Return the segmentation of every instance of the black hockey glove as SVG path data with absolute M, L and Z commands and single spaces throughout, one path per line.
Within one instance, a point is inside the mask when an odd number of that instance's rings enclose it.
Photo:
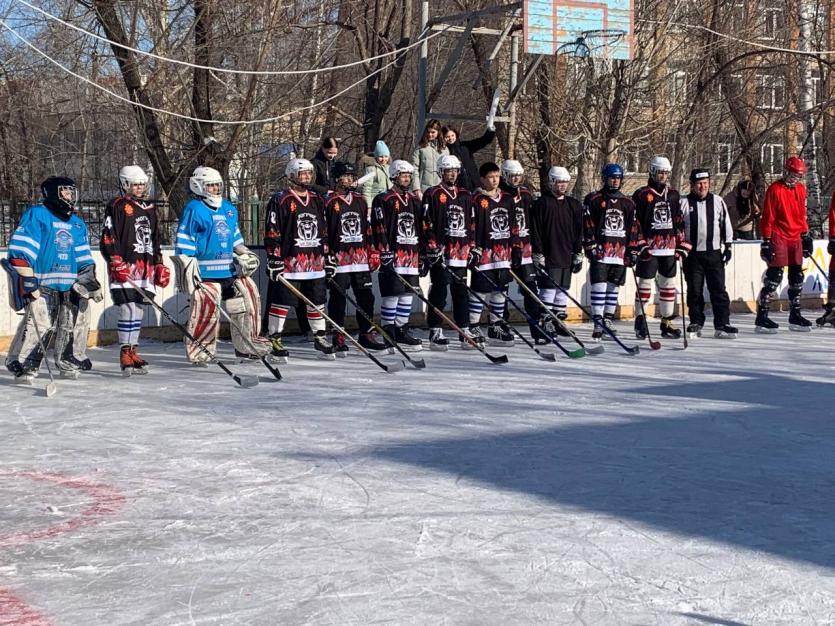
M 583 254 L 579 253 L 575 253 L 572 258 L 571 272 L 575 274 L 578 273 L 582 270 L 583 264 Z
M 427 255 L 421 255 L 419 261 L 419 276 L 423 277 L 427 276 L 430 272 L 431 267 L 432 263 Z
M 274 282 L 278 282 L 280 276 L 283 274 L 285 267 L 283 260 L 277 257 L 270 257 L 267 262 L 266 267 L 266 272 L 269 279 Z
M 767 263 L 770 263 L 774 258 L 774 250 L 773 245 L 770 239 L 763 239 L 760 248 L 760 255 L 761 259 Z
M 724 250 L 722 254 L 722 261 L 724 265 L 728 265 L 732 258 L 732 253 L 731 246 L 726 244 Z
M 835 255 L 835 238 L 831 238 L 833 239 L 830 239 L 828 244 L 827 249 L 828 254 L 833 255 Z
M 532 258 L 533 264 L 538 268 L 545 269 L 545 258 L 544 254 L 538 253 L 533 253 Z
M 387 250 L 380 252 L 380 259 L 381 267 L 386 270 L 391 271 L 393 268 L 393 264 L 395 256 L 395 252 Z
M 468 266 L 471 270 L 477 268 L 480 263 L 482 255 L 482 250 L 479 246 L 474 246 L 469 250 Z
M 324 257 L 324 267 L 325 273 L 327 278 L 332 278 L 335 276 L 338 265 L 338 261 L 336 255 L 331 252 L 327 252 Z
M 812 237 L 807 233 L 801 234 L 801 241 L 803 256 L 805 258 L 811 257 L 813 253 L 814 247 L 814 241 Z
M 682 261 L 682 262 L 686 260 L 689 254 L 692 250 L 692 244 L 686 241 L 682 241 L 675 247 L 675 254 L 676 258 Z
M 434 247 L 427 250 L 426 257 L 429 265 L 435 265 L 441 263 L 443 259 L 443 248 Z
M 511 265 L 512 269 L 517 270 L 521 269 L 522 263 L 522 249 L 518 247 L 513 247 L 511 250 Z
M 584 252 L 589 261 L 595 261 L 598 257 L 599 245 L 591 243 L 593 244 L 588 244 L 584 245 Z

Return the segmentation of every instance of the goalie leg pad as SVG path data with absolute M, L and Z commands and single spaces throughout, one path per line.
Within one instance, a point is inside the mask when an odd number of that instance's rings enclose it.
M 205 282 L 202 289 L 198 289 L 192 293 L 190 315 L 187 327 L 188 332 L 213 355 L 215 355 L 219 328 L 217 308 L 221 290 L 220 284 L 212 282 Z M 204 351 L 188 338 L 184 338 L 187 356 L 188 360 L 194 363 L 206 362 L 210 359 Z
M 261 308 L 260 298 L 257 287 L 252 279 L 246 277 L 236 279 L 233 284 L 233 289 L 237 295 L 226 301 L 227 310 L 233 322 L 231 333 L 232 342 L 236 350 L 243 353 L 251 353 L 254 347 L 259 357 L 265 355 L 270 351 L 271 347 L 268 340 L 258 335 L 258 326 Z
M 10 347 L 6 360 L 6 366 L 11 370 L 16 369 L 15 362 L 19 365 L 21 369 L 35 373 L 39 370 L 43 356 L 36 331 L 35 320 L 37 320 L 37 327 L 43 335 L 42 336 L 44 347 L 48 348 L 52 335 L 50 315 L 50 303 L 45 296 L 31 303 L 21 319 Z

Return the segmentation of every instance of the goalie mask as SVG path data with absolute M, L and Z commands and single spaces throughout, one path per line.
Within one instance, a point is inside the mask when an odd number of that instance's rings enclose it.
M 333 178 L 336 182 L 338 188 L 343 190 L 354 191 L 357 187 L 356 169 L 349 163 L 340 161 L 335 163 L 332 170 L 332 174 Z
M 42 183 L 41 188 L 44 205 L 53 210 L 63 217 L 68 218 L 73 212 L 78 199 L 78 193 L 73 179 L 65 177 L 49 177 Z
M 202 199 L 209 207 L 218 208 L 222 205 L 223 181 L 219 172 L 212 168 L 201 166 L 196 168 L 189 180 L 189 185 L 191 192 Z

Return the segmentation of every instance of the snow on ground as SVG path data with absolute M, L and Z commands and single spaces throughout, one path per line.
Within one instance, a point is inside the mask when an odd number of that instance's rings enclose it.
M 286 380 L 241 390 L 217 368 L 197 369 L 185 364 L 180 344 L 147 344 L 142 352 L 155 368 L 149 376 L 124 379 L 118 373 L 116 347 L 90 350 L 97 369 L 77 381 L 58 381 L 59 394 L 49 399 L 0 375 L 0 625 L 241 624 L 835 624 L 835 432 L 833 383 L 835 330 L 754 336 L 751 317 L 737 317 L 743 334 L 735 343 L 704 337 L 684 351 L 667 341 L 662 351 L 629 357 L 608 341 L 606 355 L 546 363 L 520 344 L 506 350 L 511 363 L 498 367 L 474 352 L 422 353 L 428 368 L 385 375 L 360 355 L 326 364 L 306 354 L 281 367 Z M 242 373 L 266 374 L 260 363 L 231 366 Z

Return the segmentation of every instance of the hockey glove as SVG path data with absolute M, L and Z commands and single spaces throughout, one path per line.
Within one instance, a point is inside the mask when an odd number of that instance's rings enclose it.
M 244 246 L 237 246 L 234 252 L 233 261 L 236 275 L 240 277 L 248 277 L 256 272 L 260 264 L 258 256 Z
M 475 246 L 470 249 L 469 253 L 468 262 L 468 267 L 472 269 L 477 268 L 481 261 L 482 254 L 482 250 L 479 246 Z
M 624 265 L 627 267 L 636 267 L 641 256 L 641 250 L 639 249 L 631 248 L 626 251 L 624 255 Z
M 646 261 L 651 260 L 652 256 L 649 245 L 644 244 L 643 246 L 638 249 L 638 259 L 641 261 Z
M 124 283 L 130 278 L 130 266 L 125 262 L 121 256 L 115 256 L 111 258 L 109 265 L 111 282 Z
M 601 258 L 600 249 L 599 245 L 595 243 L 591 243 L 584 246 L 584 252 L 586 257 L 591 261 L 597 260 Z
M 774 250 L 773 245 L 770 239 L 763 239 L 760 248 L 760 255 L 761 259 L 767 263 L 773 262 L 774 257 Z
M 728 265 L 732 258 L 732 253 L 731 246 L 726 244 L 724 250 L 722 254 L 722 261 L 724 265 Z
M 521 269 L 522 263 L 522 249 L 518 247 L 513 247 L 511 250 L 511 265 L 512 269 L 517 270 Z
M 267 262 L 266 269 L 267 275 L 270 281 L 278 282 L 279 278 L 283 273 L 285 269 L 285 265 L 283 259 L 276 257 L 270 257 Z
M 575 253 L 572 258 L 571 272 L 575 274 L 578 273 L 582 270 L 583 264 L 583 253 Z
M 177 255 L 172 258 L 175 269 L 178 288 L 180 292 L 185 293 L 191 296 L 196 290 L 202 282 L 200 274 L 197 260 L 193 257 L 185 255 Z
M 324 268 L 326 277 L 331 278 L 335 276 L 338 265 L 338 260 L 335 254 L 330 252 L 325 254 L 324 259 Z
M 814 241 L 812 237 L 807 233 L 801 234 L 801 241 L 803 257 L 807 258 L 812 256 L 814 249 Z
M 154 284 L 162 288 L 164 288 L 168 286 L 170 282 L 170 270 L 162 262 L 154 266 Z
M 393 269 L 393 266 L 395 255 L 394 251 L 386 250 L 379 253 L 380 259 L 380 263 L 382 268 L 389 270 Z
M 419 261 L 419 276 L 424 277 L 428 275 L 430 271 L 432 264 L 429 259 L 427 255 L 421 255 Z
M 373 248 L 369 248 L 368 255 L 368 260 L 369 270 L 373 272 L 379 270 L 381 262 L 380 253 L 377 249 Z
M 15 311 L 20 311 L 24 309 L 28 303 L 35 301 L 40 297 L 40 292 L 37 287 L 39 283 L 37 278 L 34 274 L 34 270 L 29 265 L 26 260 L 18 258 L 0 260 L 5 270 L 9 273 L 10 277 L 12 302 L 11 303 Z
M 533 264 L 537 267 L 543 269 L 545 268 L 545 256 L 540 253 L 533 253 L 532 258 Z
M 78 271 L 76 282 L 72 286 L 72 290 L 76 292 L 81 298 L 87 299 L 91 299 L 95 302 L 100 302 L 104 297 L 102 291 L 101 285 L 96 277 L 94 264 L 90 264 L 85 266 Z
M 692 244 L 686 241 L 682 241 L 677 244 L 675 251 L 676 258 L 682 261 L 685 261 L 692 250 Z
M 426 257 L 430 265 L 435 265 L 439 263 L 443 260 L 443 248 L 434 247 L 427 250 Z
M 831 238 L 829 241 L 827 248 L 827 252 L 831 255 L 835 255 L 835 238 Z

